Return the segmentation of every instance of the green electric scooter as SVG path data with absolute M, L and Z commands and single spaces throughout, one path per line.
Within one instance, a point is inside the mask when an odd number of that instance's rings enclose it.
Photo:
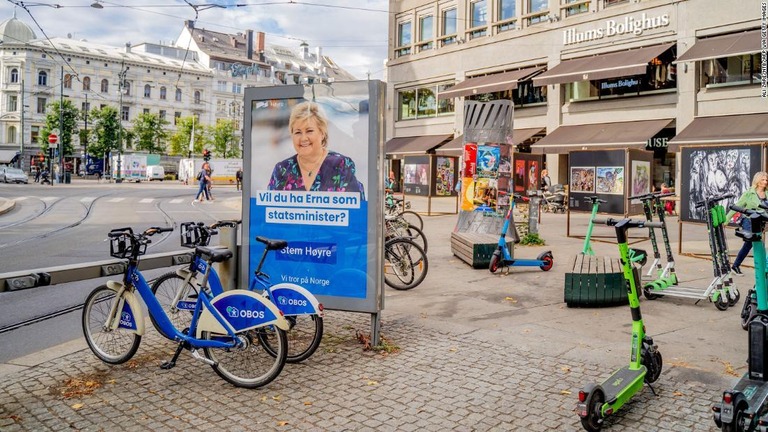
M 624 278 L 627 285 L 628 298 L 632 317 L 632 332 L 630 360 L 629 365 L 619 369 L 600 384 L 591 383 L 578 393 L 579 402 L 576 407 L 576 411 L 580 417 L 582 425 L 587 431 L 596 432 L 600 430 L 606 417 L 613 414 L 642 389 L 644 382 L 650 384 L 658 379 L 662 370 L 662 357 L 652 339 L 645 332 L 645 326 L 642 319 L 638 294 L 638 288 L 640 284 L 640 270 L 629 261 L 628 232 L 629 228 L 644 228 L 659 227 L 660 223 L 627 219 L 607 219 L 606 224 L 614 227 L 621 259 Z
M 601 203 L 606 203 L 607 201 L 598 198 L 598 196 L 591 196 L 584 198 L 592 204 L 592 209 L 581 254 L 584 255 L 594 256 L 595 254 L 591 246 L 591 239 L 594 225 L 596 221 L 596 217 Z M 629 251 L 630 262 L 635 263 L 642 267 L 646 263 L 647 255 L 644 250 L 630 248 Z M 604 220 L 597 222 L 601 224 L 605 222 Z
M 768 289 L 766 285 L 766 254 L 762 231 L 768 221 L 768 212 L 764 209 L 751 210 L 731 205 L 730 209 L 741 213 L 751 221 L 751 232 L 738 227 L 735 234 L 746 242 L 752 242 L 755 274 L 756 314 L 748 324 L 748 372 L 730 389 L 723 392 L 721 401 L 712 406 L 715 424 L 724 431 L 768 431 Z

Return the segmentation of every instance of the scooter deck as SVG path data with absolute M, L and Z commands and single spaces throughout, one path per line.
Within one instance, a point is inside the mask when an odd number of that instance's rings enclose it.
M 744 413 L 760 416 L 765 415 L 768 410 L 766 403 L 768 400 L 768 382 L 759 380 L 749 380 L 747 372 L 739 381 L 733 389 L 736 392 L 742 393 L 747 398 L 748 407 Z M 722 406 L 721 417 L 722 421 L 729 424 L 733 419 L 733 405 L 728 406 Z
M 640 369 L 634 370 L 630 369 L 629 366 L 624 366 L 616 371 L 601 384 L 605 394 L 606 405 L 609 405 L 615 411 L 625 404 L 630 398 L 642 388 L 647 370 L 645 366 L 641 366 Z
M 688 298 L 695 299 L 704 299 L 708 298 L 706 291 L 699 288 L 677 286 L 673 286 L 668 288 L 662 289 L 654 289 L 650 290 L 651 293 L 659 295 Z

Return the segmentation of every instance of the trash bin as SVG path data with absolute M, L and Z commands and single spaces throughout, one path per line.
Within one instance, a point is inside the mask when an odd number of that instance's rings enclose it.
M 70 184 L 71 182 L 71 172 L 65 172 L 64 175 L 64 183 L 66 184 Z

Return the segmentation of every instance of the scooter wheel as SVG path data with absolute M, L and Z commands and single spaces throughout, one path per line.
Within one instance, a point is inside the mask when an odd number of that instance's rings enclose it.
M 661 353 L 658 351 L 654 351 L 653 353 L 649 354 L 646 363 L 647 372 L 644 378 L 644 382 L 651 384 L 657 381 L 660 376 L 662 371 L 663 361 Z
M 499 266 L 500 259 L 500 255 L 497 251 L 493 253 L 493 254 L 490 261 L 489 269 L 491 273 L 494 273 L 498 270 Z
M 542 271 L 549 271 L 552 267 L 554 263 L 554 259 L 550 252 L 546 253 L 540 258 L 543 263 L 543 264 L 539 266 Z
M 595 388 L 587 397 L 586 401 L 587 413 L 586 417 L 581 417 L 581 423 L 585 430 L 591 432 L 598 432 L 602 429 L 603 420 L 601 416 L 601 410 L 602 406 L 605 401 L 605 396 L 603 392 L 600 388 Z
M 741 314 L 741 326 L 743 330 L 748 330 L 749 324 L 754 318 L 756 314 L 756 305 L 750 301 L 749 297 L 745 302 L 742 309 Z
M 723 311 L 727 310 L 729 306 L 729 300 L 722 295 L 719 295 L 717 299 L 713 302 L 715 306 L 718 310 Z
M 656 299 L 660 296 L 652 293 L 653 288 L 653 284 L 648 284 L 643 287 L 643 295 L 649 300 L 654 300 Z
M 733 288 L 733 292 L 732 290 L 733 296 L 728 296 L 729 307 L 731 307 L 737 304 L 740 299 L 740 293 L 737 288 Z

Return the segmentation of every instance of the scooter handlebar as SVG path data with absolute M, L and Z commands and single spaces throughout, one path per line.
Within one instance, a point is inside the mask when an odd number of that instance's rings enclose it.
M 654 197 L 654 194 L 652 193 L 647 193 L 645 194 L 637 195 L 628 197 L 627 200 L 645 200 L 650 199 Z
M 599 219 L 597 218 L 592 220 L 594 224 L 604 224 L 610 226 L 615 226 L 625 221 L 626 225 L 627 225 L 631 228 L 662 228 L 663 224 L 660 222 L 651 222 L 644 220 L 622 219 L 611 218 L 605 219 Z
M 664 193 L 659 193 L 654 195 L 658 198 L 662 198 L 666 197 L 675 196 L 675 193 L 673 192 L 668 192 Z
M 732 194 L 725 194 L 723 195 L 711 197 L 701 201 L 696 202 L 695 204 L 695 208 L 700 208 L 704 207 L 707 203 L 713 203 L 726 199 L 732 198 L 736 195 Z M 768 205 L 767 207 L 764 208 L 768 208 Z

